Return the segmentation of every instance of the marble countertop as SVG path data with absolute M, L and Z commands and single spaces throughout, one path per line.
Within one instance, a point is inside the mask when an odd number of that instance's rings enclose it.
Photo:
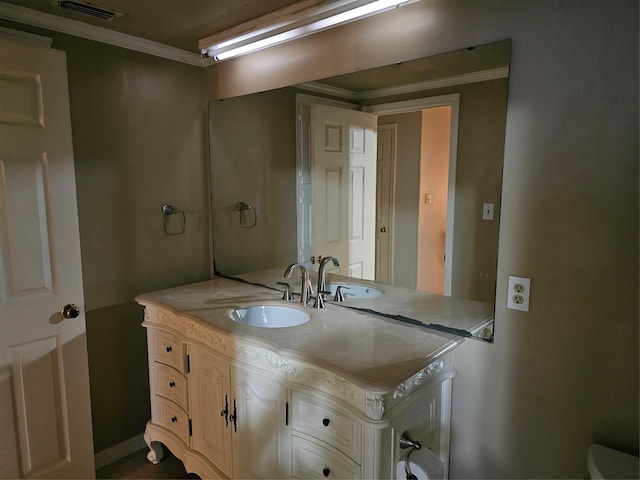
M 372 392 L 385 393 L 400 384 L 463 341 L 463 337 L 438 332 L 422 327 L 330 304 L 323 309 L 306 308 L 311 320 L 302 325 L 284 328 L 265 328 L 245 326 L 230 319 L 227 313 L 230 309 L 257 304 L 283 304 L 281 292 L 267 288 L 224 278 L 218 277 L 208 281 L 140 295 L 135 300 L 142 305 L 167 307 L 176 313 L 210 325 L 240 339 L 268 348 L 282 355 L 308 362 L 336 371 L 360 387 Z M 438 320 L 469 316 L 462 306 L 436 298 L 430 299 L 411 298 L 408 292 L 403 295 L 390 286 L 383 297 L 393 293 L 393 303 L 397 305 L 397 310 L 412 313 L 412 309 L 420 309 L 420 316 L 433 315 Z M 275 270 L 242 275 L 246 280 L 270 286 L 270 282 L 283 281 L 283 277 L 271 277 Z M 380 298 L 348 301 L 373 309 L 382 306 Z M 292 301 L 286 304 L 301 309 L 300 302 Z
M 415 320 L 440 331 L 466 336 L 477 336 L 482 339 L 482 330 L 487 327 L 492 327 L 494 318 L 494 304 L 450 297 L 387 284 L 335 275 L 327 271 L 325 276 L 327 285 L 332 282 L 347 283 L 369 286 L 382 291 L 383 295 L 375 298 L 357 299 L 347 297 L 349 292 L 345 290 L 345 301 L 339 305 L 359 309 L 366 309 L 392 316 L 402 316 Z M 291 278 L 283 278 L 283 273 L 286 267 L 278 267 L 235 276 L 249 282 L 264 284 L 269 287 L 283 290 L 283 286 L 278 286 L 277 282 L 286 282 L 290 284 L 293 292 L 300 293 L 300 275 L 297 270 L 292 273 Z M 309 268 L 314 292 L 317 286 L 317 264 Z M 326 303 L 334 303 L 329 298 Z

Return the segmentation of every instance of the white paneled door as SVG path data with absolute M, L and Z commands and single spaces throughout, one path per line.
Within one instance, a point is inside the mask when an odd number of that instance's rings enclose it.
M 312 210 L 312 255 L 317 256 L 334 256 L 340 261 L 340 273 L 353 277 L 373 280 L 375 275 L 375 227 L 376 205 L 376 142 L 377 118 L 372 114 L 330 106 L 313 104 L 311 108 Z
M 375 277 L 376 281 L 389 284 L 393 284 L 393 247 L 395 192 L 395 163 L 397 124 L 379 125 L 377 135 L 377 172 L 376 195 L 376 248 Z
M 91 421 L 83 293 L 74 168 L 65 53 L 54 49 L 27 46 L 0 38 L 0 478 L 90 478 L 95 476 Z

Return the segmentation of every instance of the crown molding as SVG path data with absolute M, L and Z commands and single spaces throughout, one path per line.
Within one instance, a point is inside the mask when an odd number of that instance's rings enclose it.
M 350 90 L 323 84 L 319 82 L 309 82 L 300 84 L 294 86 L 299 89 L 331 96 L 348 100 L 358 100 L 358 93 Z
M 0 18 L 20 23 L 38 27 L 103 43 L 191 65 L 203 67 L 205 65 L 200 54 L 187 51 L 138 37 L 113 31 L 74 20 L 45 13 L 19 6 L 0 2 Z
M 37 46 L 49 48 L 52 46 L 53 40 L 49 37 L 41 36 L 18 30 L 2 27 L 0 27 L 0 38 L 3 38 Z
M 503 78 L 507 78 L 509 74 L 509 67 L 498 67 L 500 68 L 491 69 L 459 75 L 438 79 L 385 88 L 370 90 L 362 92 L 356 92 L 349 90 L 325 85 L 318 82 L 309 82 L 296 86 L 301 89 L 333 96 L 350 100 L 367 100 L 440 88 L 474 83 Z

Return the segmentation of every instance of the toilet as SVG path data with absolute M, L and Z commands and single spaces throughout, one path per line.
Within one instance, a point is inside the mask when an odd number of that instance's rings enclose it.
M 593 444 L 588 448 L 587 463 L 589 474 L 592 479 L 636 479 L 640 478 L 640 466 L 639 457 L 608 448 L 597 444 Z

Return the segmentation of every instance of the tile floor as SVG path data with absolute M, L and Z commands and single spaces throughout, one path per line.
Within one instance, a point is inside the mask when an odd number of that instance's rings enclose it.
M 165 455 L 162 460 L 158 465 L 154 465 L 149 462 L 146 457 L 148 450 L 145 448 L 134 453 L 120 460 L 96 470 L 96 479 L 189 479 L 200 479 L 197 475 L 186 472 L 181 461 L 176 458 L 165 448 Z

